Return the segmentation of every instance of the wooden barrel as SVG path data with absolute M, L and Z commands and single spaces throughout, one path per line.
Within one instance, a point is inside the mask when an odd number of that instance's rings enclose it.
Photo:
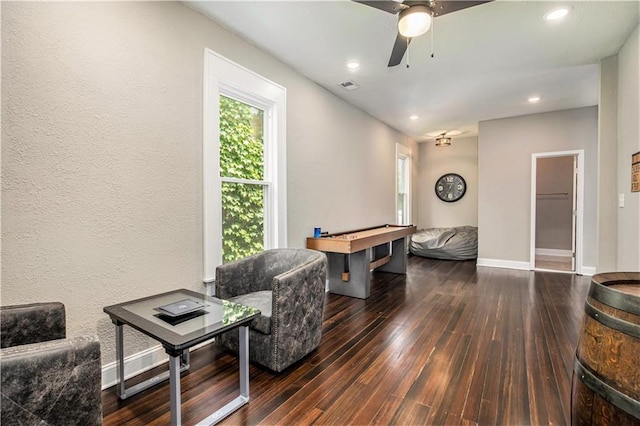
M 585 312 L 577 348 L 573 374 L 571 419 L 573 425 L 640 425 L 640 273 L 605 273 L 593 276 L 585 306 Z

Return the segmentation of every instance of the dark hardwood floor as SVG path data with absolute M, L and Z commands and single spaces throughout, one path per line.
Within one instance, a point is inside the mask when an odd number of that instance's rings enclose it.
M 297 425 L 314 424 L 481 425 L 568 424 L 573 358 L 590 278 L 565 274 L 476 267 L 474 261 L 457 262 L 433 260 L 410 256 L 408 274 L 404 276 L 375 272 L 370 297 L 366 301 L 327 293 L 321 346 L 302 361 L 277 375 L 252 365 L 250 369 L 250 402 L 221 423 L 228 425 L 278 424 Z M 234 397 L 239 390 L 236 358 L 208 345 L 191 353 L 191 371 L 182 374 L 182 424 L 193 425 Z M 103 392 L 104 425 L 169 424 L 169 390 L 166 382 L 124 401 L 118 401 L 113 387 Z M 164 368 L 159 368 L 131 380 L 131 384 Z

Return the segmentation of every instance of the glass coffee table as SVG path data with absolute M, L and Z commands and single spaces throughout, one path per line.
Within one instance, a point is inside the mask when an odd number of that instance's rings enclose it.
M 239 329 L 239 361 L 240 395 L 236 398 L 203 420 L 198 424 L 215 424 L 249 401 L 248 332 L 248 323 L 261 313 L 258 309 L 216 298 L 185 289 L 181 289 L 169 292 L 122 303 L 105 307 L 103 311 L 109 315 L 116 328 L 117 394 L 121 399 L 125 399 L 169 378 L 170 388 L 171 425 L 181 425 L 180 372 L 189 368 L 189 348 L 206 341 L 235 328 Z M 123 329 L 125 324 L 160 342 L 169 356 L 169 371 L 129 388 L 125 388 L 124 369 Z

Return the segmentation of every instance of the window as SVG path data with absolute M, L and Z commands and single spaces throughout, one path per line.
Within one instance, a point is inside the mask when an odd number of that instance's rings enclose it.
M 220 164 L 222 223 L 222 259 L 223 263 L 243 258 L 261 251 L 269 244 L 265 230 L 266 202 L 270 193 L 271 182 L 265 180 L 264 123 L 265 115 L 264 110 L 220 94 L 219 121 L 220 137 L 219 152 Z
M 285 115 L 285 89 L 209 50 L 205 50 L 203 154 L 204 246 L 204 282 L 211 282 L 215 277 L 215 267 L 223 263 L 242 258 L 266 249 L 286 246 Z
M 410 167 L 411 159 L 411 151 L 406 147 L 400 144 L 396 144 L 396 216 L 397 224 L 402 224 L 406 225 L 411 224 L 410 181 L 411 179 Z

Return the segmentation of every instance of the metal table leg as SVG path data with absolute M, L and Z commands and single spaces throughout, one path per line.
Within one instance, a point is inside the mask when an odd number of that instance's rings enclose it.
M 180 379 L 180 362 L 181 356 L 171 356 L 170 354 L 169 359 L 170 385 L 170 399 L 171 421 L 171 426 L 181 426 L 181 402 Z
M 123 325 L 120 323 L 115 323 L 116 329 L 116 368 L 117 390 L 117 394 L 120 399 L 125 399 L 127 396 L 125 386 L 124 361 L 123 338 Z
M 180 373 L 189 368 L 189 351 L 185 350 L 176 356 L 169 354 L 169 370 L 161 374 L 129 388 L 125 387 L 123 336 L 123 324 L 116 322 L 116 359 L 117 393 L 120 399 L 125 399 L 167 379 L 170 383 L 170 394 L 171 426 L 181 426 L 181 396 Z M 202 425 L 206 424 L 213 425 L 219 422 L 244 405 L 249 402 L 249 331 L 248 326 L 239 326 L 238 330 L 239 336 L 239 379 L 240 395 L 203 420 L 197 423 Z
M 248 327 L 244 326 L 239 328 L 239 374 L 240 396 L 247 399 L 243 403 L 247 403 L 249 399 L 249 370 L 248 351 L 249 347 L 248 338 Z
M 165 380 L 169 379 L 171 372 L 167 371 L 142 382 L 129 388 L 125 387 L 124 355 L 123 340 L 123 323 L 115 323 L 116 329 L 116 370 L 117 386 L 116 391 L 119 398 L 123 400 L 151 387 Z M 189 369 L 189 353 L 186 349 L 180 356 L 176 357 L 180 363 L 179 369 L 180 373 Z M 171 366 L 171 356 L 170 358 L 170 368 Z
M 248 403 L 249 399 L 249 364 L 248 359 L 249 337 L 248 326 L 239 326 L 239 373 L 240 395 L 212 414 L 198 423 L 202 425 L 206 424 L 213 425 L 219 422 L 244 405 Z

